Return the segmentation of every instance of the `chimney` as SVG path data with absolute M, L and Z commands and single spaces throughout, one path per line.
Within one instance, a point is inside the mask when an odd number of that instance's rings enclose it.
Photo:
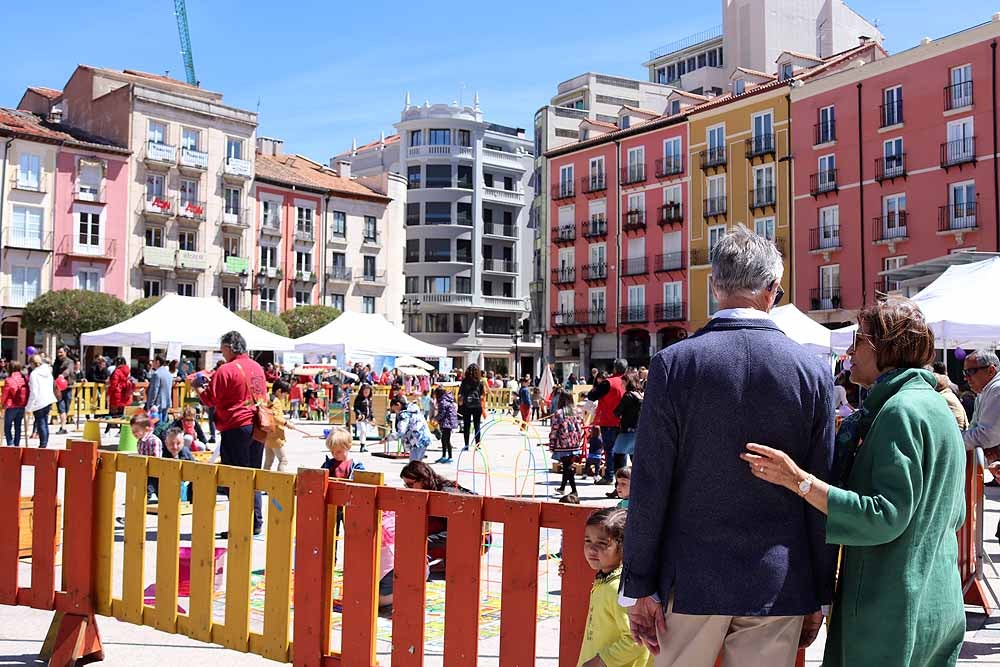
M 63 114 L 63 110 L 61 106 L 57 105 L 51 107 L 47 115 L 47 119 L 49 123 L 55 124 L 59 124 L 62 122 Z
M 859 44 L 860 46 L 864 46 L 869 43 L 872 39 L 870 36 L 866 35 L 860 35 L 859 38 Z
M 346 179 L 351 179 L 351 161 L 347 159 L 341 158 L 340 159 L 336 159 L 334 165 L 339 176 Z
M 283 155 L 283 140 L 266 137 L 258 137 L 256 141 L 256 149 L 257 153 L 267 156 L 276 157 Z

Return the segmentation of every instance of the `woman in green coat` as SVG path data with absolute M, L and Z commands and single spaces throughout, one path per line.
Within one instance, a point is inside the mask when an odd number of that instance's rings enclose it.
M 918 307 L 906 299 L 893 299 L 861 311 L 859 329 L 848 352 L 853 363 L 851 380 L 870 389 L 864 407 L 844 422 L 838 435 L 834 485 L 807 475 L 783 452 L 751 443 L 743 456 L 754 476 L 799 494 L 811 505 L 827 515 L 827 543 L 843 545 L 839 584 L 832 610 L 823 665 L 829 667 L 941 667 L 956 664 L 964 637 L 965 622 L 956 533 L 965 519 L 964 483 L 965 453 L 961 435 L 945 401 L 936 392 L 935 376 L 923 369 L 934 357 L 934 340 Z

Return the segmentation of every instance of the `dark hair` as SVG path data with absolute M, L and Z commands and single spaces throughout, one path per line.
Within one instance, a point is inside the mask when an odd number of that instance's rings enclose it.
M 565 389 L 560 387 L 554 391 L 551 402 L 553 412 L 573 406 L 573 398 L 571 393 Z
M 115 365 L 117 366 L 126 365 L 127 363 L 126 359 L 122 356 L 119 356 L 115 358 Z
M 631 466 L 624 466 L 616 470 L 614 475 L 616 479 L 631 479 Z
M 156 354 L 154 358 L 154 362 L 155 361 L 161 366 L 162 366 L 167 363 L 166 362 L 165 357 L 161 354 Z
M 448 390 L 441 386 L 439 386 L 434 389 L 433 396 L 436 399 L 440 399 L 444 394 L 449 393 Z
M 220 342 L 220 346 L 227 346 L 231 349 L 233 353 L 238 355 L 247 353 L 247 344 L 245 339 L 240 332 L 233 330 L 222 335 Z
M 922 312 L 917 304 L 906 298 L 890 296 L 886 300 L 863 309 L 858 316 L 858 324 L 869 336 L 870 341 L 875 350 L 877 367 L 880 371 L 891 369 L 924 368 L 932 362 L 935 356 L 934 337 L 925 320 Z
M 625 509 L 615 508 L 606 508 L 596 512 L 589 517 L 586 524 L 588 526 L 597 526 L 603 529 L 607 536 L 620 544 L 624 542 L 625 528 L 627 513 Z
M 623 378 L 624 384 L 624 389 L 626 392 L 633 391 L 637 391 L 641 390 L 642 386 L 638 371 L 631 367 L 625 374 Z
M 400 472 L 400 478 L 412 480 L 421 483 L 424 490 L 440 491 L 448 487 L 452 487 L 457 486 L 456 483 L 440 476 L 428 465 L 421 461 L 410 461 Z
M 283 380 L 278 380 L 273 383 L 272 387 L 274 392 L 281 391 L 287 393 L 291 392 L 289 383 Z
M 562 497 L 559 501 L 560 503 L 569 504 L 581 504 L 579 497 L 576 493 L 572 493 L 572 492 Z
M 405 409 L 407 407 L 408 403 L 405 397 L 401 395 L 396 395 L 391 398 L 389 405 L 391 407 L 398 405 Z
M 368 383 L 362 383 L 358 390 L 359 395 L 362 395 L 362 392 L 366 389 L 368 389 L 370 397 L 372 394 L 372 385 Z
M 184 432 L 182 428 L 176 427 L 171 427 L 165 432 L 163 440 L 164 444 L 170 439 L 174 437 L 180 437 L 183 441 Z
M 942 375 L 947 375 L 947 368 L 944 362 L 939 361 L 935 361 L 932 365 L 932 369 L 934 373 Z
M 482 378 L 482 373 L 477 364 L 473 363 L 468 366 L 466 370 L 465 376 L 471 379 L 476 382 L 480 382 Z
M 12 373 L 18 372 L 22 370 L 22 365 L 20 361 L 14 359 L 8 362 L 8 370 Z
M 147 427 L 151 427 L 151 422 L 150 418 L 148 414 L 144 412 L 138 412 L 130 418 L 130 425 L 134 426 Z
M 614 374 L 618 375 L 622 375 L 628 370 L 629 366 L 627 359 L 617 359 L 614 363 L 613 368 Z

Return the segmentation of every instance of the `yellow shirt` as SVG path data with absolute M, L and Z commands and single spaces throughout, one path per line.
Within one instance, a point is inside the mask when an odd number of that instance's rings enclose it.
M 274 418 L 274 428 L 268 433 L 265 445 L 266 448 L 273 449 L 282 448 L 285 444 L 285 427 L 287 422 L 286 415 L 288 408 L 288 404 L 280 399 L 273 398 L 270 405 Z
M 618 589 L 622 568 L 620 567 L 606 577 L 595 579 L 591 593 L 589 610 L 584 638 L 581 649 L 578 667 L 599 654 L 607 667 L 645 667 L 649 659 L 649 654 L 646 648 L 636 644 L 632 638 L 626 610 L 618 604 Z

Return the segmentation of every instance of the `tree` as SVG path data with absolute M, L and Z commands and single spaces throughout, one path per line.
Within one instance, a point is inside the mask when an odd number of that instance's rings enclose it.
M 114 325 L 130 317 L 129 307 L 121 300 L 114 296 L 105 293 L 74 289 L 46 292 L 25 306 L 22 318 L 24 328 L 60 335 L 71 335 L 78 343 L 82 334 Z
M 263 311 L 256 311 L 242 310 L 237 312 L 238 316 L 258 327 L 278 335 L 286 337 L 290 334 L 288 327 L 282 319 L 276 315 Z
M 158 296 L 154 297 L 148 297 L 136 300 L 129 305 L 130 311 L 133 317 L 146 310 L 157 303 L 162 299 L 162 296 Z
M 280 318 L 287 324 L 290 338 L 299 338 L 314 332 L 340 316 L 341 311 L 330 306 L 322 305 L 306 305 L 296 307 L 281 314 Z

